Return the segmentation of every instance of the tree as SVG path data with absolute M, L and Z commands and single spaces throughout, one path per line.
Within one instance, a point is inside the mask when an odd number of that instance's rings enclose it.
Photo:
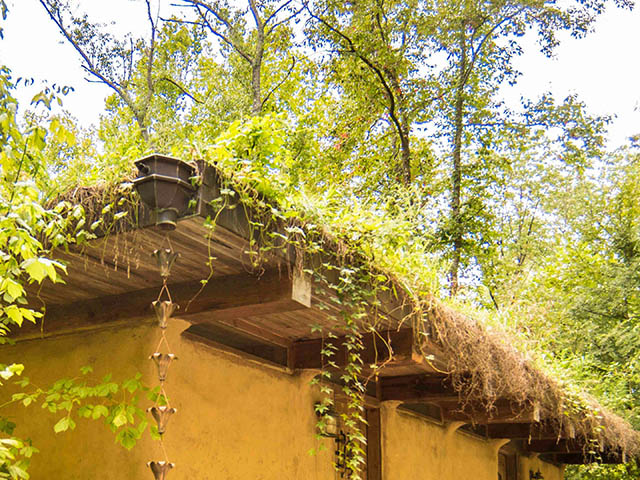
M 331 54 L 327 63 L 328 80 L 339 87 L 343 105 L 347 108 L 347 124 L 338 134 L 341 149 L 348 139 L 351 143 L 366 142 L 374 137 L 377 146 L 389 150 L 387 162 L 393 162 L 387 168 L 396 174 L 391 176 L 406 187 L 411 184 L 416 168 L 412 152 L 412 129 L 415 121 L 420 119 L 431 101 L 432 87 L 424 79 L 420 69 L 429 67 L 421 64 L 428 57 L 422 53 L 427 34 L 419 28 L 422 10 L 430 8 L 417 2 L 360 2 L 352 4 L 337 3 L 330 0 L 305 7 L 312 21 L 313 35 L 310 40 L 314 48 L 323 47 L 328 48 Z M 383 147 L 383 140 L 391 129 L 393 142 Z
M 157 15 L 152 14 L 151 0 L 146 0 L 147 13 L 150 29 L 148 40 L 140 38 L 135 40 L 131 37 L 118 39 L 104 30 L 103 26 L 90 22 L 87 15 L 73 16 L 69 1 L 53 0 L 40 0 L 40 3 L 67 41 L 78 53 L 82 60 L 81 65 L 90 76 L 111 88 L 132 111 L 144 139 L 149 141 L 148 111 L 158 81 L 153 75 L 154 58 L 156 51 L 156 39 L 158 27 Z M 143 63 L 145 72 L 144 83 L 135 78 L 135 71 L 139 62 Z
M 464 251 L 464 235 L 469 229 L 465 224 L 470 215 L 465 213 L 464 156 L 468 155 L 473 159 L 473 150 L 494 148 L 487 140 L 491 138 L 491 129 L 499 137 L 501 129 L 508 129 L 513 120 L 498 98 L 499 88 L 504 82 L 515 83 L 518 75 L 512 65 L 512 60 L 523 52 L 519 40 L 528 30 L 536 30 L 543 50 L 549 56 L 557 44 L 557 33 L 565 29 L 578 38 L 587 33 L 596 17 L 604 9 L 604 2 L 577 2 L 571 5 L 559 6 L 533 1 L 499 1 L 480 4 L 464 2 L 453 3 L 437 13 L 438 32 L 431 37 L 433 50 L 444 52 L 449 60 L 439 76 L 439 83 L 444 86 L 437 123 L 441 132 L 445 132 L 450 146 L 451 160 L 450 209 L 448 232 L 451 247 L 450 292 L 454 296 L 459 288 L 459 272 Z M 619 2 L 624 6 L 630 6 L 625 2 Z
M 181 0 L 182 4 L 192 9 L 196 14 L 195 24 L 204 27 L 228 48 L 245 62 L 250 70 L 250 92 L 251 104 L 250 111 L 252 115 L 259 115 L 275 90 L 285 81 L 295 66 L 296 61 L 295 56 L 291 56 L 291 67 L 267 93 L 263 94 L 263 65 L 266 53 L 286 56 L 287 49 L 291 44 L 287 37 L 292 35 L 289 24 L 301 11 L 292 0 L 285 0 L 278 2 L 248 0 L 248 7 L 254 28 L 247 29 L 244 12 L 239 9 L 232 8 L 227 2 L 192 0 Z

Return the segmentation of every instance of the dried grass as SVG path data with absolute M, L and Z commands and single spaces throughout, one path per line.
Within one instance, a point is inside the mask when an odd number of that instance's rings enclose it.
M 640 435 L 624 419 L 605 408 L 594 398 L 584 393 L 573 395 L 553 378 L 534 366 L 532 362 L 514 347 L 516 343 L 513 337 L 506 332 L 493 330 L 489 331 L 478 321 L 450 308 L 434 298 L 419 299 L 417 307 L 422 312 L 420 329 L 443 351 L 447 366 L 447 370 L 460 397 L 462 410 L 483 410 L 491 414 L 497 401 L 508 401 L 515 407 L 537 411 L 542 422 L 550 425 L 560 433 L 574 432 L 576 437 L 587 439 L 586 448 L 595 446 L 613 456 L 637 457 L 640 453 Z M 429 345 L 421 346 L 427 356 Z

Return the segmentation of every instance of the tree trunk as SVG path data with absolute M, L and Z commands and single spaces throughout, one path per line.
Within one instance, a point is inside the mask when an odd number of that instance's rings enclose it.
M 147 144 L 150 140 L 149 131 L 144 119 L 139 118 L 136 114 L 136 121 L 138 124 L 140 131 L 141 135 Z
M 253 116 L 260 115 L 262 107 L 261 92 L 261 57 L 259 60 L 257 51 L 256 56 L 252 64 L 252 79 L 251 83 L 252 95 L 252 105 L 251 112 Z
M 467 59 L 465 27 L 463 22 L 460 39 L 459 81 L 456 89 L 454 113 L 454 126 L 451 187 L 451 224 L 453 255 L 449 274 L 450 280 L 450 296 L 455 296 L 459 289 L 459 272 L 461 256 L 463 229 L 461 214 L 461 158 L 464 111 L 464 91 L 467 79 Z
M 410 130 L 410 123 L 405 109 L 404 100 L 399 80 L 397 74 L 392 69 L 384 69 L 387 75 L 393 89 L 397 95 L 397 112 L 395 125 L 400 139 L 401 153 L 401 161 L 400 168 L 403 184 L 408 187 L 412 181 L 411 168 Z
M 252 104 L 251 113 L 254 117 L 261 113 L 262 107 L 261 82 L 261 69 L 264 52 L 265 33 L 263 20 L 261 19 L 257 8 L 255 4 L 254 0 L 249 0 L 250 7 L 256 26 L 256 48 L 251 63 L 252 74 L 251 83 Z
M 401 139 L 401 143 L 403 183 L 407 186 L 409 186 L 412 180 L 411 169 L 411 156 L 409 135 L 410 129 L 406 115 L 402 115 L 402 126 L 400 134 Z

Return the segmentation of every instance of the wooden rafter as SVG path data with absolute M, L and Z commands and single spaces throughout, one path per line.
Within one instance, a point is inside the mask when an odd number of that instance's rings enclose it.
M 453 401 L 458 400 L 458 394 L 451 385 L 450 378 L 442 375 L 436 375 L 422 374 L 420 375 L 408 375 L 393 377 L 386 377 L 380 378 L 379 383 L 380 401 L 394 400 L 417 403 L 422 402 L 437 403 L 441 401 Z
M 420 356 L 415 353 L 413 348 L 414 336 L 413 328 L 393 330 L 363 335 L 363 348 L 360 353 L 363 364 L 378 364 L 393 363 L 393 365 L 418 363 L 421 361 Z M 345 347 L 346 337 L 341 337 L 332 339 L 316 339 L 297 341 L 292 344 L 292 367 L 298 369 L 319 369 L 327 365 L 328 361 L 332 361 L 338 366 L 343 366 L 347 364 L 348 349 Z M 335 354 L 323 358 L 322 352 L 328 344 L 335 346 Z
M 268 271 L 259 277 L 246 274 L 242 274 L 213 278 L 204 287 L 200 281 L 169 284 L 172 300 L 182 308 L 173 315 L 195 323 L 227 320 L 245 316 L 255 316 L 304 309 L 310 307 L 310 281 L 298 278 L 290 278 L 286 272 Z M 52 305 L 46 310 L 43 332 L 47 335 L 76 330 L 85 330 L 118 323 L 150 318 L 153 314 L 149 305 L 158 297 L 158 288 L 154 287 L 123 294 L 112 295 L 60 305 Z M 41 335 L 40 326 L 25 326 L 17 332 L 16 338 L 33 338 Z

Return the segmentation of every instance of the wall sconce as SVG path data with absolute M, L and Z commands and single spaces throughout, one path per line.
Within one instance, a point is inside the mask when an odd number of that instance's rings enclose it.
M 347 465 L 351 455 L 351 451 L 349 447 L 351 442 L 346 434 L 340 427 L 340 416 L 334 411 L 316 404 L 315 407 L 316 413 L 323 422 L 319 427 L 319 435 L 328 438 L 333 438 L 336 444 L 336 449 L 334 453 L 336 458 L 335 463 L 337 469 L 340 473 L 341 478 L 344 478 L 346 473 L 348 479 L 351 472 Z
M 533 470 L 530 470 L 529 472 L 529 476 L 530 480 L 544 480 L 544 478 L 540 470 L 537 470 L 534 474 Z

